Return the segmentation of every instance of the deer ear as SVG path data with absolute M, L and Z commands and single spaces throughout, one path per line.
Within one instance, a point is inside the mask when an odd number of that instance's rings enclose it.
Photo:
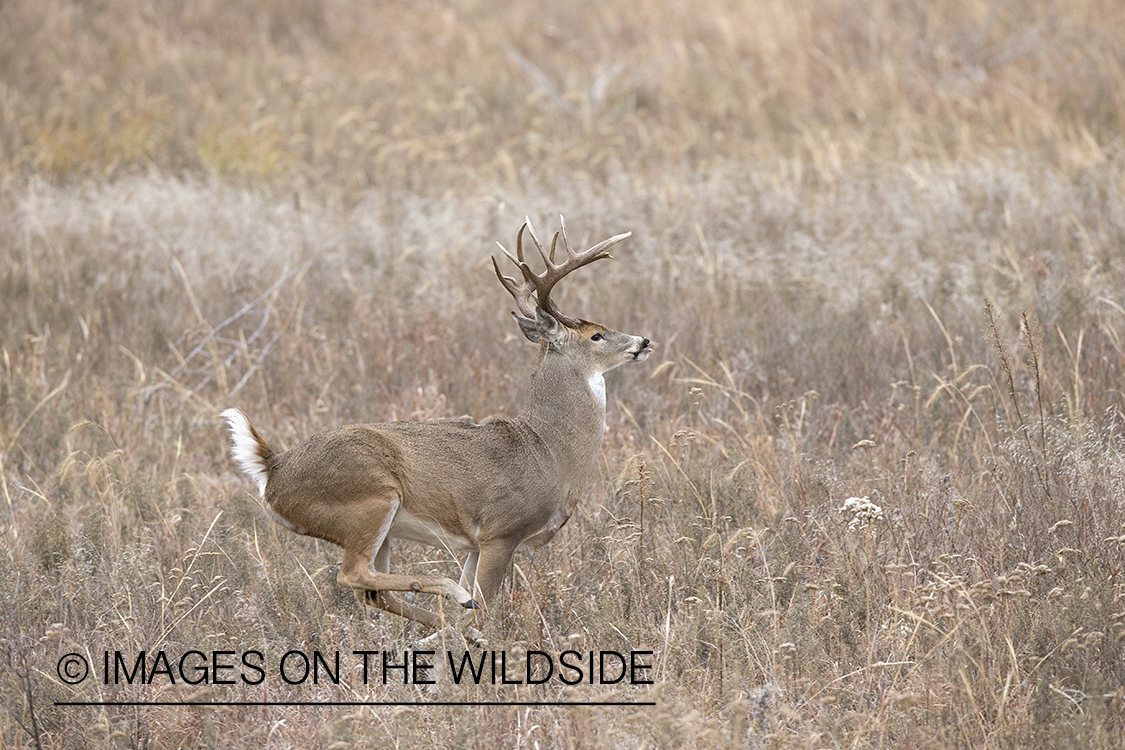
M 557 319 L 543 308 L 537 305 L 536 310 L 535 326 L 540 337 L 552 342 L 557 341 L 561 335 L 561 326 Z
M 561 326 L 556 318 L 544 309 L 537 306 L 536 311 L 536 317 L 534 321 L 512 312 L 512 316 L 527 339 L 533 343 L 539 343 L 544 339 L 552 343 L 556 342 L 561 334 Z
M 533 343 L 539 343 L 540 339 L 540 335 L 536 325 L 536 322 L 521 316 L 512 311 L 512 317 L 517 323 L 525 337 Z

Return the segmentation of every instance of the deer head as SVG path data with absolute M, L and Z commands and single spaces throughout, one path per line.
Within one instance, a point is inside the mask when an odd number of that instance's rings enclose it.
M 565 223 L 560 216 L 561 228 L 553 235 L 549 254 L 538 240 L 530 221 L 526 218 L 517 235 L 515 257 L 499 242 L 498 247 L 518 268 L 523 278 L 522 282 L 502 274 L 494 255 L 492 259 L 497 278 L 514 299 L 519 312 L 512 311 L 512 315 L 527 339 L 541 345 L 543 356 L 550 352 L 565 353 L 590 378 L 627 362 L 646 360 L 652 350 L 648 338 L 629 335 L 592 322 L 564 314 L 550 297 L 551 291 L 560 280 L 578 268 L 611 256 L 608 251 L 610 247 L 632 235 L 628 232 L 611 237 L 582 252 L 575 252 L 566 234 Z M 530 237 L 546 267 L 542 274 L 536 274 L 525 260 L 523 241 L 525 230 Z M 555 262 L 560 236 L 567 257 Z

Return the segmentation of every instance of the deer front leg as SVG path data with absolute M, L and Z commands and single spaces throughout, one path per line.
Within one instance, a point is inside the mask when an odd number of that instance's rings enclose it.
M 481 545 L 478 558 L 476 561 L 473 593 L 476 601 L 484 606 L 486 612 L 498 592 L 507 573 L 516 545 L 504 542 Z M 478 622 L 480 618 L 480 613 L 476 613 Z
M 515 549 L 515 545 L 505 544 L 484 545 L 479 549 L 470 552 L 463 569 L 460 581 L 461 586 L 472 592 L 475 606 L 467 622 L 462 623 L 469 642 L 481 647 L 485 642 L 479 629 L 484 627 L 486 608 L 497 594 L 505 576 Z M 428 646 L 439 641 L 442 632 L 437 632 L 420 642 Z M 431 627 L 440 627 L 436 624 Z
M 458 583 L 463 588 L 471 593 L 476 601 L 481 598 L 479 590 L 476 586 L 476 574 L 480 553 L 478 549 L 473 549 L 469 554 L 463 567 L 461 576 Z

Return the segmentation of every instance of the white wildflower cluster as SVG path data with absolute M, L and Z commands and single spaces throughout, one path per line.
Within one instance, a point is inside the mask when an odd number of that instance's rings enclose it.
M 843 506 L 839 510 L 845 513 L 850 513 L 852 517 L 848 525 L 848 533 L 862 530 L 873 529 L 875 522 L 883 518 L 883 509 L 865 497 L 849 497 L 844 502 Z

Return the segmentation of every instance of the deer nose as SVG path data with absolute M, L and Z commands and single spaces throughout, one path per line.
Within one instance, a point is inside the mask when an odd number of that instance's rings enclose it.
M 651 343 L 649 338 L 645 337 L 644 336 L 642 343 L 642 350 L 643 348 L 647 348 L 649 347 Z

